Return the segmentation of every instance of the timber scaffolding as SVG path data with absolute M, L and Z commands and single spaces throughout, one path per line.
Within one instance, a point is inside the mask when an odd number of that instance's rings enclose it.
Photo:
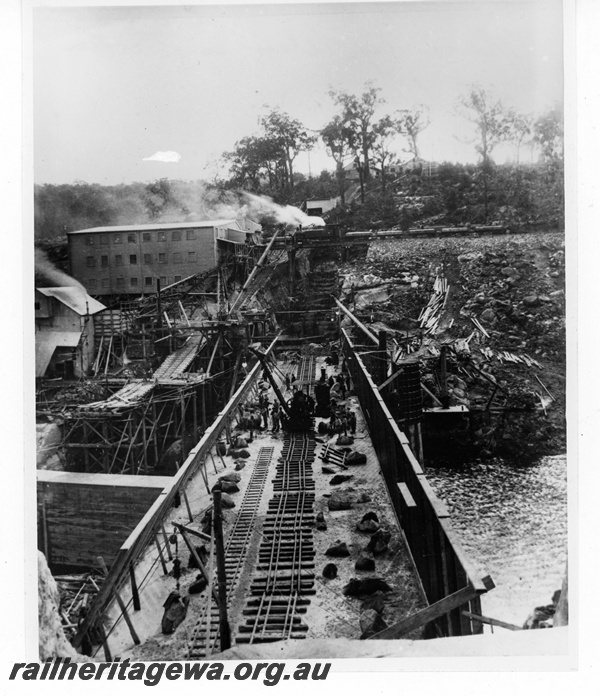
M 214 415 L 228 400 L 238 380 L 245 346 L 268 333 L 274 321 L 269 312 L 244 312 L 243 307 L 252 284 L 247 282 L 233 304 L 229 302 L 223 270 L 216 268 L 158 290 L 155 294 L 112 308 L 99 326 L 97 341 L 97 356 L 93 369 L 97 380 L 89 382 L 109 396 L 89 403 L 53 403 L 40 397 L 38 411 L 60 416 L 64 419 L 63 445 L 68 461 L 76 470 L 92 473 L 146 474 L 161 470 L 164 456 L 172 445 L 182 444 L 176 458 L 182 461 Z M 126 351 L 146 361 L 164 359 L 153 373 L 142 378 L 125 378 L 107 370 L 124 364 Z M 208 295 L 215 299 L 218 308 L 216 318 L 197 320 L 193 314 Z M 214 279 L 214 292 L 205 292 L 204 283 Z M 256 280 L 256 273 L 251 273 L 248 280 Z M 168 460 L 165 465 L 174 468 Z

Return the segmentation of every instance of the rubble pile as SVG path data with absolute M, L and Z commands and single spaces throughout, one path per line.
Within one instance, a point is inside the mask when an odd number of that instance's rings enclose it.
M 450 405 L 463 405 L 486 413 L 475 433 L 475 443 L 485 458 L 496 454 L 523 459 L 565 451 L 565 409 L 565 256 L 563 235 L 556 231 L 504 236 L 382 240 L 372 244 L 365 261 L 343 266 L 342 300 L 363 320 L 372 323 L 383 322 L 399 345 L 404 342 L 396 357 L 403 358 L 408 353 L 416 353 L 420 359 L 423 383 L 434 395 L 439 394 L 438 357 L 441 345 L 449 346 L 448 389 Z M 426 405 L 437 405 L 432 399 Z

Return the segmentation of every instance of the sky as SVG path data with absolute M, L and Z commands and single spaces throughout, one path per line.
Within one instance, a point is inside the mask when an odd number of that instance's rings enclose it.
M 315 131 L 323 127 L 337 111 L 328 93 L 331 88 L 360 94 L 370 79 L 386 101 L 375 116 L 426 104 L 432 121 L 420 138 L 422 157 L 436 161 L 476 161 L 468 122 L 457 113 L 457 100 L 474 83 L 489 89 L 506 105 L 524 113 L 540 113 L 563 103 L 563 38 L 561 2 L 544 2 L 471 0 L 443 2 L 331 3 L 158 6 L 69 7 L 35 8 L 33 14 L 33 59 L 32 63 L 34 182 L 59 184 L 77 181 L 108 184 L 151 181 L 163 177 L 190 180 L 209 179 L 224 172 L 220 157 L 242 138 L 259 132 L 259 119 L 271 108 L 279 108 Z M 334 164 L 320 147 L 298 156 L 295 170 L 315 174 Z M 395 145 L 401 159 L 408 159 L 401 138 Z M 497 162 L 512 156 L 509 150 L 496 152 Z

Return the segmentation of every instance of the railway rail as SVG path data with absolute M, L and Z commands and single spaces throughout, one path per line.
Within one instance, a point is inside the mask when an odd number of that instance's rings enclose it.
M 315 594 L 315 555 L 313 535 L 315 494 L 312 467 L 315 457 L 315 445 L 314 436 L 312 432 L 299 434 L 286 434 L 283 451 L 278 463 L 273 484 L 273 496 L 269 502 L 257 562 L 256 573 L 249 587 L 246 607 L 243 611 L 244 621 L 238 628 L 237 643 L 261 643 L 290 639 L 305 638 L 308 627 L 302 617 L 310 603 L 309 596 Z

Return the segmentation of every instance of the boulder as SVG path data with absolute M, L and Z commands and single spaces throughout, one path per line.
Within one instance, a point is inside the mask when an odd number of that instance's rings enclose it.
M 232 472 L 227 474 L 220 477 L 219 478 L 220 481 L 226 481 L 230 482 L 239 483 L 241 480 L 241 475 L 238 473 Z
M 354 438 L 348 435 L 344 435 L 342 434 L 340 435 L 339 435 L 335 443 L 336 445 L 343 446 L 348 446 L 353 444 L 354 442 Z
M 325 555 L 332 557 L 346 557 L 350 556 L 350 551 L 349 551 L 346 543 L 339 540 L 336 540 L 335 544 L 327 549 Z
M 240 436 L 238 438 L 237 436 L 235 443 L 235 447 L 236 449 L 240 449 L 244 448 L 248 446 L 248 443 L 245 438 L 244 438 Z
M 360 614 L 360 618 L 361 640 L 370 637 L 388 627 L 388 625 L 382 617 L 382 615 L 373 609 L 368 609 Z
M 322 469 L 322 473 L 327 474 L 334 474 L 335 472 L 335 470 L 329 467 L 325 466 L 323 466 Z
M 181 597 L 178 592 L 174 591 L 169 594 L 163 606 L 165 610 L 163 616 L 161 623 L 162 634 L 172 634 L 175 630 L 182 622 L 186 616 L 189 603 L 189 596 Z
M 500 271 L 501 274 L 507 277 L 516 277 L 520 274 L 516 268 L 509 266 L 502 268 Z
M 356 561 L 355 566 L 355 570 L 370 571 L 375 571 L 375 563 L 374 559 L 369 556 L 370 555 L 363 551 L 361 551 Z
M 242 461 L 238 461 L 235 465 L 235 470 L 238 471 L 242 470 L 246 465 L 246 463 Z
M 333 579 L 337 577 L 337 566 L 333 563 L 329 563 L 324 567 L 323 572 L 323 576 L 328 579 Z
M 221 480 L 220 485 L 222 492 L 228 494 L 240 492 L 237 483 L 233 482 L 233 481 Z
M 324 513 L 321 511 L 317 513 L 316 518 L 316 529 L 319 530 L 323 530 L 321 531 L 327 530 L 327 524 L 325 520 Z
M 537 295 L 533 294 L 525 297 L 524 296 L 523 303 L 526 305 L 532 307 L 537 306 L 539 303 L 539 299 Z
M 384 595 L 382 591 L 377 591 L 377 592 L 363 601 L 360 608 L 361 612 L 365 611 L 369 609 L 373 609 L 379 613 L 383 612 L 385 604 Z
M 353 477 L 352 475 L 336 474 L 330 481 L 330 485 L 338 485 L 352 479 Z
M 376 532 L 381 528 L 379 522 L 373 519 L 362 520 L 362 521 L 358 523 L 357 528 L 358 531 L 367 533 L 372 534 Z
M 492 309 L 488 308 L 489 309 L 484 310 L 480 316 L 481 320 L 487 323 L 494 323 L 496 320 L 496 315 L 494 311 Z
M 363 465 L 367 463 L 367 458 L 365 454 L 357 451 L 353 451 L 348 454 L 345 461 L 346 465 L 352 466 L 359 465 Z
M 366 549 L 370 551 L 375 555 L 383 554 L 388 548 L 389 542 L 391 538 L 391 532 L 385 529 L 380 529 L 373 534 Z
M 234 508 L 236 504 L 234 500 L 226 493 L 222 493 L 221 498 L 221 503 L 223 508 L 225 508 L 229 509 Z
M 379 578 L 366 578 L 362 579 L 352 578 L 344 588 L 342 593 L 346 596 L 351 596 L 372 595 L 378 592 L 390 592 L 392 589 L 387 582 Z
M 328 502 L 328 506 L 331 511 L 352 509 L 357 504 L 371 501 L 370 497 L 365 492 L 356 490 L 355 488 L 349 487 L 348 489 L 335 490 Z
M 207 586 L 207 582 L 203 575 L 198 574 L 196 580 L 189 586 L 188 591 L 189 594 L 198 594 L 202 592 Z

